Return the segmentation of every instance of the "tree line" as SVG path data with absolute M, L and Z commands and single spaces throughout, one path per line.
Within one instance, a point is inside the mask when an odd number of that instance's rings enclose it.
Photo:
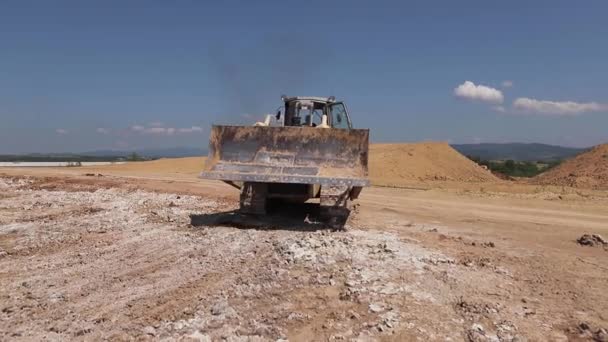
M 503 161 L 485 160 L 475 156 L 466 156 L 470 159 L 478 164 L 486 167 L 493 172 L 497 172 L 512 177 L 533 177 L 550 169 L 560 164 L 562 162 L 558 160 L 552 161 L 539 161 L 535 162 L 531 161 L 521 161 L 507 160 Z

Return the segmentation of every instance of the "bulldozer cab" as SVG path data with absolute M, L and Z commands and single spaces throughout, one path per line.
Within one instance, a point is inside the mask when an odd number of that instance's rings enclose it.
M 324 114 L 327 118 L 327 122 L 330 127 L 342 129 L 352 129 L 352 124 L 345 105 L 341 102 L 336 102 L 333 97 L 326 98 L 322 97 L 287 97 L 283 96 L 284 105 L 283 126 L 301 126 L 316 127 L 322 124 Z M 280 119 L 281 115 L 279 112 L 277 119 Z

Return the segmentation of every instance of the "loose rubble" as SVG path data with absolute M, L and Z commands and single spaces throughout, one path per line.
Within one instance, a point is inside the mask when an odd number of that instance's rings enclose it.
M 602 247 L 608 247 L 608 241 L 605 240 L 601 235 L 597 234 L 585 234 L 583 235 L 577 239 L 577 243 L 578 243 L 583 246 Z

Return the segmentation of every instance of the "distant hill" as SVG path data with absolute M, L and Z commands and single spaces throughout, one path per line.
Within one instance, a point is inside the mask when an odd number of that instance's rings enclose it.
M 450 145 L 455 149 L 466 156 L 477 157 L 483 160 L 503 160 L 526 161 L 555 161 L 570 158 L 589 149 L 587 148 L 576 148 L 551 145 L 536 143 L 483 143 L 479 144 L 456 144 Z

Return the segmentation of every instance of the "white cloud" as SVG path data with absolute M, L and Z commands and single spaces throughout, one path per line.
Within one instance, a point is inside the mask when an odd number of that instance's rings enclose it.
M 495 106 L 491 108 L 494 110 L 494 111 L 503 113 L 507 111 L 506 110 L 504 106 Z
M 178 131 L 180 133 L 187 133 L 202 132 L 202 128 L 198 126 L 193 126 L 189 128 L 179 128 Z
M 161 127 L 151 124 L 146 127 L 139 125 L 130 126 L 130 130 L 141 134 L 158 135 L 167 135 L 169 136 L 177 134 L 186 134 L 202 132 L 202 128 L 198 126 L 194 126 L 183 128 L 165 127 Z
M 161 122 L 157 121 L 153 122 L 150 122 L 148 125 L 148 126 L 153 127 L 162 127 L 165 125 Z
M 109 134 L 109 130 L 105 128 L 97 128 L 96 131 L 97 133 L 104 134 Z
M 454 95 L 458 97 L 467 99 L 472 100 L 485 102 L 498 104 L 503 103 L 504 97 L 501 91 L 497 89 L 482 85 L 476 85 L 470 81 L 466 81 L 454 89 Z
M 150 127 L 152 128 L 147 128 L 145 131 L 145 133 L 152 134 L 166 134 L 167 132 L 167 128 L 161 127 Z
M 56 133 L 60 135 L 64 135 L 68 134 L 68 131 L 67 130 L 62 128 L 59 128 L 55 130 Z
M 505 88 L 509 88 L 513 86 L 514 85 L 513 81 L 509 80 L 506 80 L 502 82 L 502 87 Z
M 526 112 L 550 115 L 561 115 L 568 116 L 577 115 L 588 112 L 608 111 L 608 105 L 593 102 L 581 103 L 570 101 L 556 101 L 540 100 L 528 98 L 517 98 L 513 103 L 513 107 Z

